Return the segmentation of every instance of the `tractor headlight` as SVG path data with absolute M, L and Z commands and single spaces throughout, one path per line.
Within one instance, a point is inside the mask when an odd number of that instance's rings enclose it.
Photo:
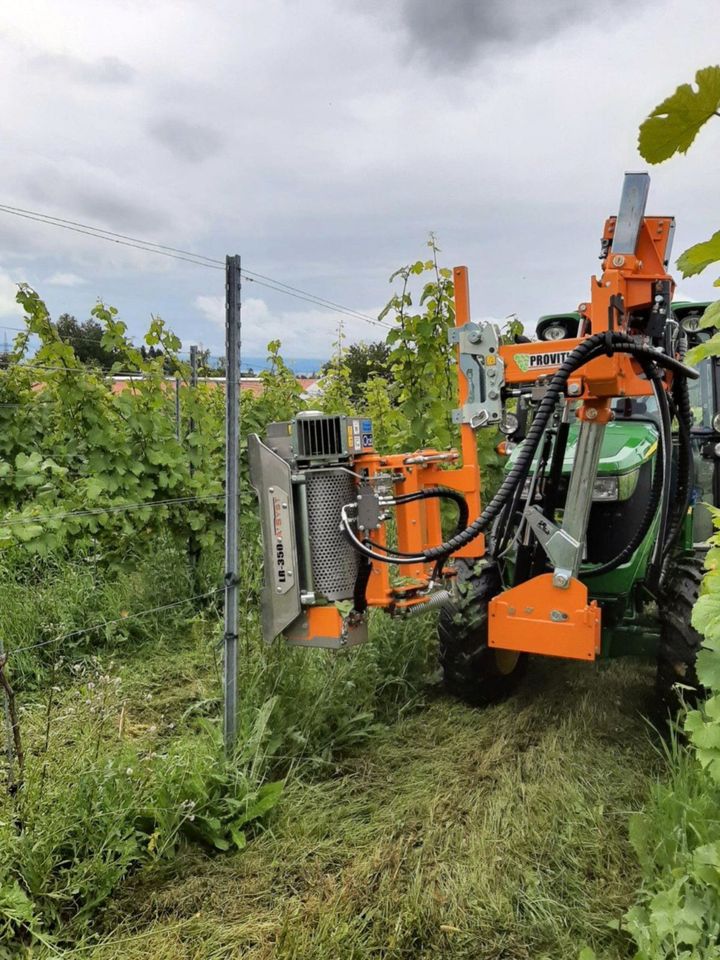
M 606 502 L 623 501 L 629 499 L 635 491 L 639 476 L 639 468 L 629 473 L 606 477 L 597 477 L 594 482 L 593 489 L 593 502 Z
M 555 322 L 544 327 L 540 338 L 546 341 L 555 341 L 565 339 L 568 335 L 566 325 L 560 322 Z
M 720 434 L 720 413 L 716 413 L 713 417 L 711 423 L 713 431 Z
M 593 502 L 602 502 L 617 501 L 619 498 L 619 478 L 615 476 L 610 477 L 599 477 L 595 479 L 593 486 Z
M 639 476 L 639 468 L 626 474 L 604 477 L 596 477 L 593 485 L 592 502 L 615 502 L 629 499 L 635 491 Z M 522 499 L 527 501 L 533 477 L 528 477 L 525 481 L 522 494 Z
M 507 436 L 515 433 L 519 426 L 519 418 L 513 413 L 505 412 L 499 425 L 498 428 L 500 432 Z
M 696 313 L 692 313 L 685 317 L 681 322 L 681 327 L 687 332 L 693 333 L 699 330 L 701 317 Z

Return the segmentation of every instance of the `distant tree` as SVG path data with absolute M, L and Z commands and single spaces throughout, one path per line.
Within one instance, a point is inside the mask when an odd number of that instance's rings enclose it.
M 56 324 L 57 331 L 61 338 L 72 346 L 76 355 L 81 362 L 108 368 L 114 363 L 119 361 L 120 355 L 114 351 L 105 349 L 102 345 L 103 328 L 95 319 L 90 318 L 80 323 L 74 316 L 64 312 L 59 318 Z
M 383 341 L 367 343 L 363 342 L 353 344 L 343 351 L 342 363 L 349 370 L 349 384 L 353 401 L 359 401 L 363 396 L 363 385 L 374 376 L 389 379 L 390 373 L 388 360 L 391 348 Z M 327 375 L 334 366 L 334 360 L 330 360 L 322 367 L 321 374 Z

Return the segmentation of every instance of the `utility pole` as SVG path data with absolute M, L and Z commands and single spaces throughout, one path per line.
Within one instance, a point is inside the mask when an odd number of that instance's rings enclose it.
M 226 256 L 226 478 L 225 582 L 225 623 L 223 668 L 224 702 L 223 727 L 226 754 L 231 755 L 235 745 L 237 733 L 237 685 L 239 544 L 238 539 L 239 451 L 239 390 L 241 323 L 241 259 L 237 256 Z

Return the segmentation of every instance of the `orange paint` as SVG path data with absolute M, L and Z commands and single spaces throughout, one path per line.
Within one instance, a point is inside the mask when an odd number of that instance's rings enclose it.
M 488 642 L 491 647 L 573 659 L 593 660 L 600 651 L 601 633 L 601 612 L 595 600 L 588 604 L 588 588 L 577 579 L 572 579 L 566 590 L 553 586 L 552 573 L 540 575 L 506 591 L 490 600 Z

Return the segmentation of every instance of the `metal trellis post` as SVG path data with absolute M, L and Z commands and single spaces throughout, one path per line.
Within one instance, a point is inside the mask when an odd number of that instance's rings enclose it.
M 190 347 L 190 374 L 191 414 L 188 420 L 187 432 L 189 436 L 194 433 L 195 427 L 195 420 L 192 414 L 193 404 L 196 398 L 196 390 L 198 383 L 198 346 L 193 343 Z M 193 573 L 197 566 L 200 552 L 197 538 L 194 531 L 190 530 L 188 541 L 188 550 L 189 562 Z M 194 475 L 194 462 L 191 454 L 189 461 L 189 475 L 191 479 Z
M 190 346 L 190 386 L 193 391 L 198 386 L 198 347 L 195 343 Z M 188 432 L 193 433 L 195 426 L 194 420 L 191 415 L 188 426 Z M 193 465 L 191 461 L 190 468 L 191 476 L 193 472 Z
M 181 434 L 181 417 L 180 394 L 180 380 L 179 376 L 176 376 L 175 381 L 175 411 L 176 433 L 176 439 L 180 442 Z
M 4 721 L 5 731 L 4 731 L 7 760 L 7 772 L 8 788 L 10 793 L 14 792 L 15 786 L 15 779 L 14 770 L 15 762 L 13 746 L 13 733 L 10 712 L 9 698 L 6 691 L 3 689 Z M 4 643 L 0 636 L 0 669 L 4 669 L 5 659 Z
M 237 732 L 237 661 L 238 639 L 238 566 L 239 555 L 238 534 L 239 456 L 239 395 L 241 308 L 241 261 L 239 256 L 227 256 L 226 261 L 226 490 L 225 571 L 225 624 L 223 674 L 224 692 L 224 708 L 223 725 L 225 749 L 229 755 L 234 748 Z

